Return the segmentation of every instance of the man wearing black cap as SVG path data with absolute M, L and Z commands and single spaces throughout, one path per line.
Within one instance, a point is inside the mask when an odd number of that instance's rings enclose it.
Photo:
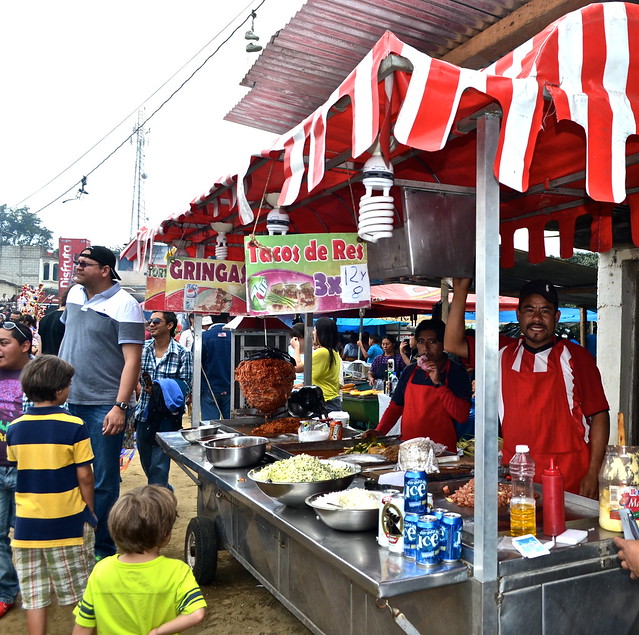
M 528 444 L 536 464 L 535 482 L 541 482 L 541 475 L 552 457 L 561 470 L 566 490 L 592 498 L 598 496 L 598 475 L 609 436 L 609 408 L 603 389 L 599 372 L 592 357 L 586 349 L 567 340 L 554 337 L 559 315 L 557 290 L 550 281 L 533 279 L 521 288 L 517 315 L 522 336 L 516 339 L 500 336 L 500 392 L 499 413 L 503 438 L 503 460 L 506 465 L 514 453 L 516 444 Z M 449 313 L 445 337 L 445 350 L 466 359 L 473 368 L 475 364 L 475 340 L 464 335 L 464 314 L 470 279 L 455 279 L 453 285 L 454 294 Z
M 120 478 L 120 456 L 126 420 L 140 372 L 141 354 L 145 336 L 143 312 L 137 301 L 117 284 L 120 277 L 115 269 L 116 259 L 112 251 L 102 246 L 92 246 L 84 249 L 77 258 L 74 279 L 77 284 L 70 289 L 64 314 L 65 332 L 58 356 L 74 365 L 76 373 L 71 386 L 68 402 L 70 413 L 83 419 L 89 430 L 95 458 L 95 511 L 98 517 L 95 547 L 97 558 L 115 554 L 115 546 L 108 532 L 107 519 L 109 510 L 119 496 Z

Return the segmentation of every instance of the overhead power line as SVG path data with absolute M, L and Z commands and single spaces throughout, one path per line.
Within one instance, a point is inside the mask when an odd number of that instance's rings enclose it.
M 251 18 L 253 13 L 263 6 L 266 0 L 262 0 L 232 32 L 217 47 L 145 120 L 138 124 L 128 136 L 120 143 L 100 162 L 80 179 L 59 195 L 37 210 L 34 214 L 38 214 L 65 196 L 77 186 L 86 183 L 86 179 L 104 164 L 136 134 L 139 128 L 144 126 L 188 83 Z M 231 24 L 244 12 L 250 7 L 250 3 L 241 11 L 218 32 L 215 37 L 211 40 L 194 55 L 177 71 L 168 79 L 122 121 L 90 148 L 66 168 L 37 190 L 17 203 L 14 207 L 18 206 L 34 196 L 56 180 L 70 169 L 107 138 L 122 125 L 175 77 L 218 37 Z

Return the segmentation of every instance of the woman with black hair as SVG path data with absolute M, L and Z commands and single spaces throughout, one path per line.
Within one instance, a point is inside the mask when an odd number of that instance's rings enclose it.
M 393 360 L 395 374 L 399 378 L 406 365 L 402 355 L 396 349 L 397 338 L 392 334 L 386 334 L 382 340 L 382 347 L 383 353 L 375 357 L 372 362 L 371 367 L 368 373 L 368 380 L 370 385 L 374 386 L 376 380 L 386 380 L 388 377 L 388 370 L 389 360 Z
M 313 353 L 312 370 L 312 378 L 313 384 L 318 386 L 322 389 L 328 412 L 342 410 L 340 391 L 341 359 L 338 350 L 338 333 L 336 323 L 331 318 L 323 317 L 317 320 L 313 334 L 315 349 Z

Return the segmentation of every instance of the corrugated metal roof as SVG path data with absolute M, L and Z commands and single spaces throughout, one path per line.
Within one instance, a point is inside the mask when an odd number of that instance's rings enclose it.
M 528 0 L 475 0 L 468 2 L 453 0 L 307 0 L 306 4 L 270 42 L 242 81 L 242 85 L 253 89 L 226 115 L 226 120 L 280 134 L 292 128 L 322 104 L 349 73 L 365 56 L 386 30 L 390 30 L 403 41 L 432 57 L 441 58 L 523 6 L 529 4 Z M 498 54 L 505 54 L 511 46 Z

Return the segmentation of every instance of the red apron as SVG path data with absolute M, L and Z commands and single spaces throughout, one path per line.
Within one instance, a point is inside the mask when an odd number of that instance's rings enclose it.
M 567 386 L 571 376 L 567 368 L 568 381 L 561 366 L 561 352 L 563 348 L 560 343 L 555 345 L 561 347 L 540 358 L 537 363 L 537 372 L 534 372 L 535 354 L 519 348 L 523 345 L 506 347 L 502 352 L 501 363 L 501 397 L 503 401 L 502 419 L 503 449 L 503 461 L 506 465 L 514 455 L 516 444 L 527 444 L 536 463 L 535 481 L 540 483 L 543 471 L 549 464 L 549 458 L 553 457 L 563 476 L 566 491 L 579 493 L 579 485 L 589 466 L 590 458 L 590 449 L 584 437 L 585 431 L 582 413 L 575 406 L 575 413 L 571 412 L 569 396 L 575 389 L 574 383 Z M 514 364 L 519 370 L 513 369 Z
M 455 452 L 457 437 L 453 421 L 443 406 L 437 394 L 438 388 L 432 385 L 419 385 L 412 382 L 414 376 L 417 369 L 417 366 L 412 372 L 408 380 L 404 395 L 404 405 L 402 414 L 401 433 L 402 440 L 407 440 L 417 437 L 428 437 L 435 442 L 446 445 L 448 450 Z M 449 362 L 447 362 L 445 384 L 447 385 L 448 370 Z

